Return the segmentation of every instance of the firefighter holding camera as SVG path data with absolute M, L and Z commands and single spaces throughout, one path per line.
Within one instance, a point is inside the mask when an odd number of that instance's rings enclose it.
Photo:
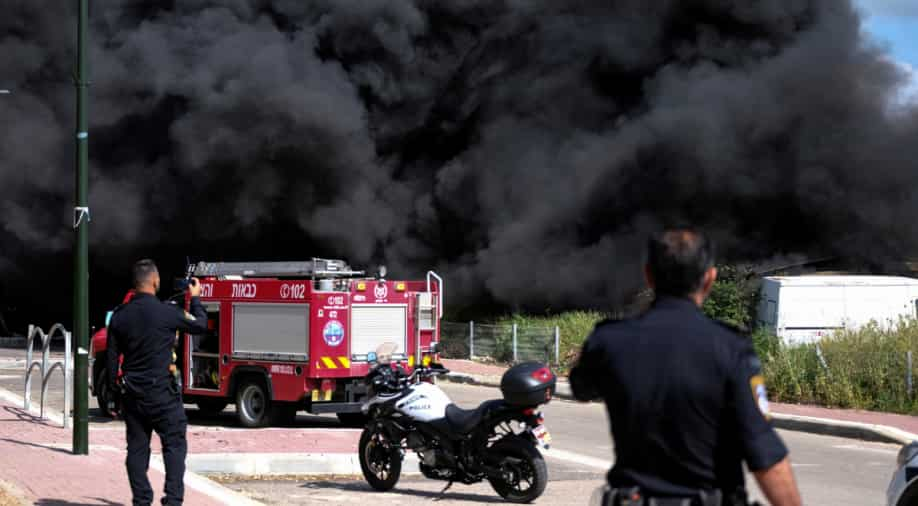
M 127 303 L 116 309 L 110 320 L 107 347 L 107 364 L 112 391 L 121 391 L 122 414 L 126 428 L 127 450 L 126 464 L 134 505 L 151 505 L 153 500 L 153 491 L 147 477 L 150 454 L 150 438 L 154 429 L 163 442 L 163 458 L 166 470 L 163 505 L 182 505 L 184 494 L 183 482 L 187 449 L 186 433 L 187 421 L 182 401 L 180 380 L 176 368 L 174 350 L 177 332 L 202 333 L 207 332 L 207 317 L 199 298 L 201 287 L 197 279 L 192 277 L 187 289 L 190 299 L 189 312 L 162 302 L 156 297 L 160 286 L 160 277 L 155 263 L 150 260 L 140 260 L 133 266 L 134 297 Z M 123 356 L 121 384 L 117 386 L 119 354 Z

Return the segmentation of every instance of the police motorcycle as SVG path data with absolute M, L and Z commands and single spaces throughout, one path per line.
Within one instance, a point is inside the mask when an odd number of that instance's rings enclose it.
M 418 456 L 420 472 L 428 479 L 447 481 L 444 493 L 455 482 L 470 484 L 488 480 L 495 491 L 509 503 L 530 503 L 541 495 L 547 485 L 547 468 L 538 447 L 548 449 L 551 438 L 543 423 L 540 406 L 549 402 L 554 394 L 556 377 L 547 366 L 533 362 L 520 364 L 508 370 L 501 380 L 502 399 L 485 401 L 477 409 L 465 410 L 458 407 L 433 382 L 434 377 L 450 372 L 441 364 L 424 361 L 409 375 L 397 364 L 390 364 L 391 347 L 383 346 L 368 358 L 372 368 L 366 379 L 369 395 L 363 409 L 369 420 L 362 433 L 359 444 L 359 460 L 364 477 L 370 486 L 379 491 L 390 491 L 398 482 L 406 451 L 411 450 Z

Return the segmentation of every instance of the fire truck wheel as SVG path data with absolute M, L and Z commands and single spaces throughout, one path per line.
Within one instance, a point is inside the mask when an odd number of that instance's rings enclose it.
M 200 412 L 207 416 L 214 416 L 220 414 L 225 409 L 228 404 L 229 403 L 221 399 L 199 399 L 196 403 Z
M 250 428 L 261 427 L 268 425 L 270 421 L 270 415 L 272 410 L 271 401 L 263 380 L 251 378 L 245 380 L 237 390 L 236 407 L 237 415 L 239 422 L 242 426 Z
M 342 425 L 349 427 L 361 428 L 365 426 L 369 419 L 364 413 L 337 413 L 336 415 Z

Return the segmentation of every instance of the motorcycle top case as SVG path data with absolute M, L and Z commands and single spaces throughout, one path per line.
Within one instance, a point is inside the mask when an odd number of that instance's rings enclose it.
M 535 406 L 547 403 L 554 396 L 556 385 L 556 377 L 545 364 L 534 362 L 526 362 L 514 366 L 507 370 L 502 377 L 500 386 L 504 401 L 515 406 Z

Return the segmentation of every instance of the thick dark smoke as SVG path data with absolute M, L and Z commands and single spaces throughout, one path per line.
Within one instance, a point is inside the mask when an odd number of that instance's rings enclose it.
M 634 292 L 645 235 L 669 222 L 690 222 L 709 228 L 731 260 L 754 260 L 794 254 L 875 260 L 908 256 L 918 247 L 918 114 L 893 100 L 907 76 L 861 32 L 860 17 L 847 0 L 578 0 L 562 2 L 551 0 L 193 0 L 152 2 L 92 1 L 92 175 L 93 317 L 118 300 L 130 261 L 150 255 L 177 272 L 185 259 L 293 259 L 321 255 L 345 257 L 358 266 L 386 262 L 394 274 L 415 275 L 434 267 L 448 275 L 452 309 L 482 305 L 532 310 L 613 306 Z M 0 277 L 1 301 L 29 318 L 68 317 L 73 158 L 73 2 L 6 0 L 0 23 L 0 86 L 14 91 L 0 97 Z

